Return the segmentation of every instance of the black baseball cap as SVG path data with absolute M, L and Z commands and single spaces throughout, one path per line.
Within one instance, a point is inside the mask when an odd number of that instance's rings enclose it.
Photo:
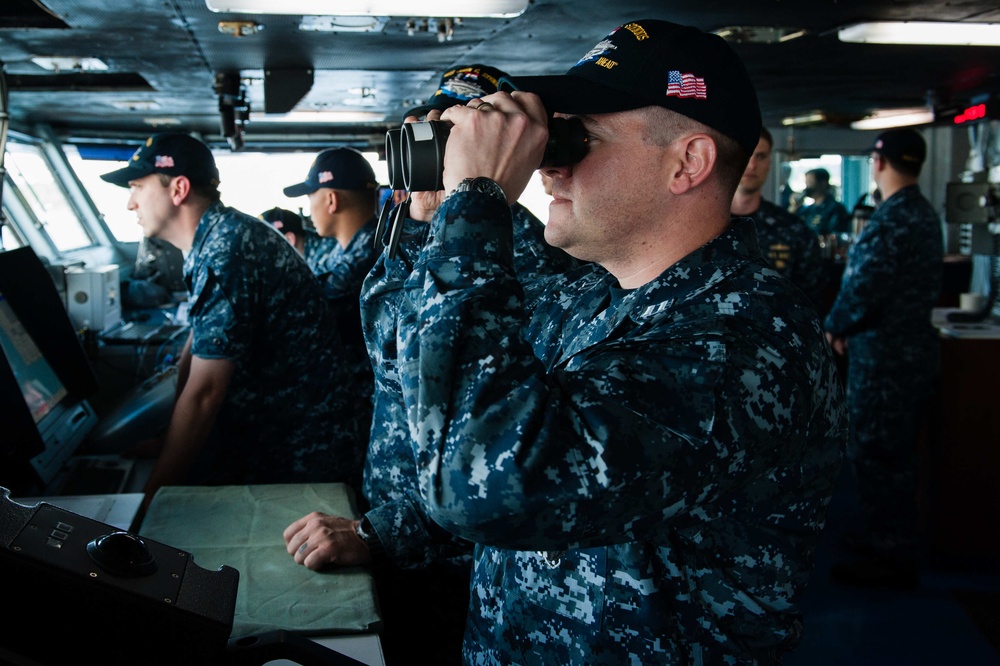
M 760 139 L 761 115 L 756 92 L 745 66 L 733 49 L 722 37 L 691 27 L 655 19 L 643 19 L 622 24 L 597 44 L 563 75 L 518 77 L 512 81 L 516 88 L 537 94 L 548 111 L 580 115 L 618 112 L 649 106 L 661 106 L 699 122 L 737 141 L 751 155 Z
M 876 152 L 891 160 L 916 165 L 922 165 L 926 157 L 926 143 L 918 132 L 909 128 L 898 128 L 885 131 L 878 135 L 875 142 L 868 152 Z
M 154 173 L 161 173 L 171 176 L 186 176 L 194 185 L 210 185 L 214 186 L 219 184 L 219 173 L 213 156 L 207 145 L 186 133 L 174 132 L 153 135 L 134 153 L 125 167 L 100 176 L 107 182 L 127 188 L 129 182 Z
M 343 147 L 327 149 L 319 153 L 311 165 L 305 181 L 284 188 L 283 193 L 288 197 L 296 197 L 310 194 L 323 187 L 342 190 L 375 190 L 378 186 L 372 166 L 360 152 L 352 148 Z
M 423 116 L 432 110 L 444 110 L 454 105 L 466 103 L 470 100 L 497 92 L 500 79 L 508 75 L 496 68 L 480 64 L 472 64 L 451 69 L 442 75 L 438 89 L 428 100 L 426 104 L 412 108 L 405 112 L 404 116 Z
M 300 235 L 304 233 L 304 229 L 302 217 L 297 213 L 280 207 L 276 207 L 263 212 L 259 215 L 259 219 L 269 223 L 281 232 L 290 232 Z

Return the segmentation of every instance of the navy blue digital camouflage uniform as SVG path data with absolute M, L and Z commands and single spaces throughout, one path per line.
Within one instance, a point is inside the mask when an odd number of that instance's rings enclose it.
M 325 273 L 330 256 L 339 252 L 340 246 L 336 238 L 319 236 L 313 229 L 303 229 L 303 245 L 302 256 L 311 269 L 318 275 Z
M 758 243 L 762 252 L 772 266 L 806 293 L 818 308 L 822 303 L 827 281 L 826 263 L 823 259 L 817 235 L 801 219 L 767 200 L 762 199 L 759 208 L 751 215 L 757 230 Z
M 422 497 L 436 523 L 477 544 L 464 656 L 469 664 L 623 664 L 772 663 L 798 643 L 801 627 L 799 603 L 838 470 L 846 431 L 846 415 L 835 366 L 816 314 L 804 295 L 764 263 L 751 224 L 739 224 L 643 286 L 626 292 L 606 270 L 592 264 L 523 288 L 512 268 L 510 213 L 504 204 L 482 193 L 466 192 L 451 195 L 436 212 L 429 241 L 407 282 L 399 316 L 398 363 Z
M 851 215 L 847 210 L 845 206 L 828 195 L 822 202 L 804 206 L 797 211 L 797 215 L 803 220 L 814 233 L 821 235 L 847 233 L 851 232 Z
M 352 413 L 346 417 L 354 420 L 358 429 L 367 433 L 371 424 L 374 383 L 372 367 L 362 331 L 360 301 L 363 283 L 379 256 L 374 244 L 374 237 L 377 220 L 374 216 L 356 232 L 345 248 L 339 244 L 328 254 L 318 278 L 335 320 L 342 345 L 342 362 L 352 389 L 356 394 Z
M 877 207 L 850 249 L 838 295 L 824 323 L 828 332 L 847 339 L 847 393 L 851 425 L 848 456 L 856 474 L 862 508 L 865 513 L 867 534 L 880 555 L 895 558 L 908 556 L 915 539 L 915 498 L 916 444 L 922 409 L 930 394 L 940 352 L 939 341 L 930 317 L 941 293 L 943 269 L 943 241 L 939 217 L 915 184 L 901 189 Z
M 217 421 L 218 448 L 200 462 L 203 483 L 224 484 L 311 482 L 360 483 L 368 426 L 344 417 L 355 405 L 336 327 L 318 281 L 294 248 L 265 222 L 215 202 L 205 211 L 198 225 L 191 250 L 184 261 L 184 274 L 189 293 L 194 357 L 231 360 L 236 366 Z
M 391 566 L 378 569 L 375 577 L 384 593 L 380 597 L 386 622 L 394 621 L 393 610 L 408 623 L 402 630 L 413 635 L 405 657 L 440 665 L 459 662 L 467 606 L 472 544 L 447 533 L 430 519 L 420 498 L 412 446 L 396 364 L 396 325 L 402 286 L 429 231 L 428 223 L 407 219 L 395 259 L 384 252 L 365 281 L 362 298 L 363 328 L 375 374 L 375 404 L 362 493 L 371 507 L 366 515 L 384 548 Z M 523 206 L 514 204 L 514 268 L 524 280 L 568 270 L 579 262 L 543 241 L 544 225 Z M 389 625 L 385 645 L 388 661 L 408 635 Z

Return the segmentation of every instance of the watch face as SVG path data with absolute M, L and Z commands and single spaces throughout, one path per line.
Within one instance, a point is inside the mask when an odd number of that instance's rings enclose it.
M 359 523 L 356 530 L 359 536 L 366 542 L 373 538 L 375 534 L 374 529 L 367 517 L 363 517 Z
M 473 191 L 487 194 L 495 198 L 506 201 L 506 196 L 501 187 L 494 181 L 488 178 L 482 177 L 478 177 L 473 179 L 466 179 L 462 184 L 468 183 L 461 191 Z

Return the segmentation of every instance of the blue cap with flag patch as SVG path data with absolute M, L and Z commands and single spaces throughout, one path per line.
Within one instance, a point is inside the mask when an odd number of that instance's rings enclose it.
M 926 157 L 926 143 L 920 134 L 912 128 L 897 128 L 885 131 L 879 134 L 869 152 L 876 152 L 890 159 L 916 166 L 922 165 Z
M 378 185 L 372 166 L 360 152 L 352 148 L 343 147 L 327 149 L 319 153 L 311 165 L 305 181 L 284 188 L 283 193 L 288 197 L 296 197 L 310 194 L 321 188 L 345 190 L 375 190 Z
M 219 174 L 214 158 L 209 147 L 197 139 L 187 134 L 178 132 L 154 134 L 134 153 L 125 167 L 100 176 L 104 181 L 128 188 L 128 183 L 154 173 L 160 173 L 170 176 L 185 176 L 195 185 L 206 185 L 215 186 L 219 184 Z
M 289 210 L 278 207 L 275 207 L 261 213 L 258 218 L 270 224 L 283 233 L 287 232 L 291 232 L 299 235 L 304 233 L 304 227 L 302 218 L 299 214 Z
M 538 94 L 548 111 L 580 115 L 618 112 L 649 106 L 661 106 L 699 122 L 733 139 L 751 155 L 760 137 L 761 116 L 756 92 L 745 66 L 733 49 L 722 37 L 695 28 L 655 19 L 643 19 L 624 24 L 610 33 L 563 75 L 518 77 L 513 81 L 518 89 Z

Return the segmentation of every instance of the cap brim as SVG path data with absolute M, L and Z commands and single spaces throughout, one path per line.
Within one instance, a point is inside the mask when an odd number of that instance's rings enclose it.
M 284 195 L 290 198 L 293 198 L 310 194 L 313 191 L 307 183 L 304 182 L 289 186 L 283 189 Z
M 538 94 L 548 113 L 589 114 L 611 113 L 658 105 L 655 101 L 625 93 L 572 74 L 545 76 L 528 76 L 511 79 L 517 90 Z
M 130 165 L 112 172 L 100 175 L 101 179 L 109 183 L 123 187 L 128 187 L 129 182 L 146 176 L 154 172 L 151 170 L 145 170 L 134 166 Z

